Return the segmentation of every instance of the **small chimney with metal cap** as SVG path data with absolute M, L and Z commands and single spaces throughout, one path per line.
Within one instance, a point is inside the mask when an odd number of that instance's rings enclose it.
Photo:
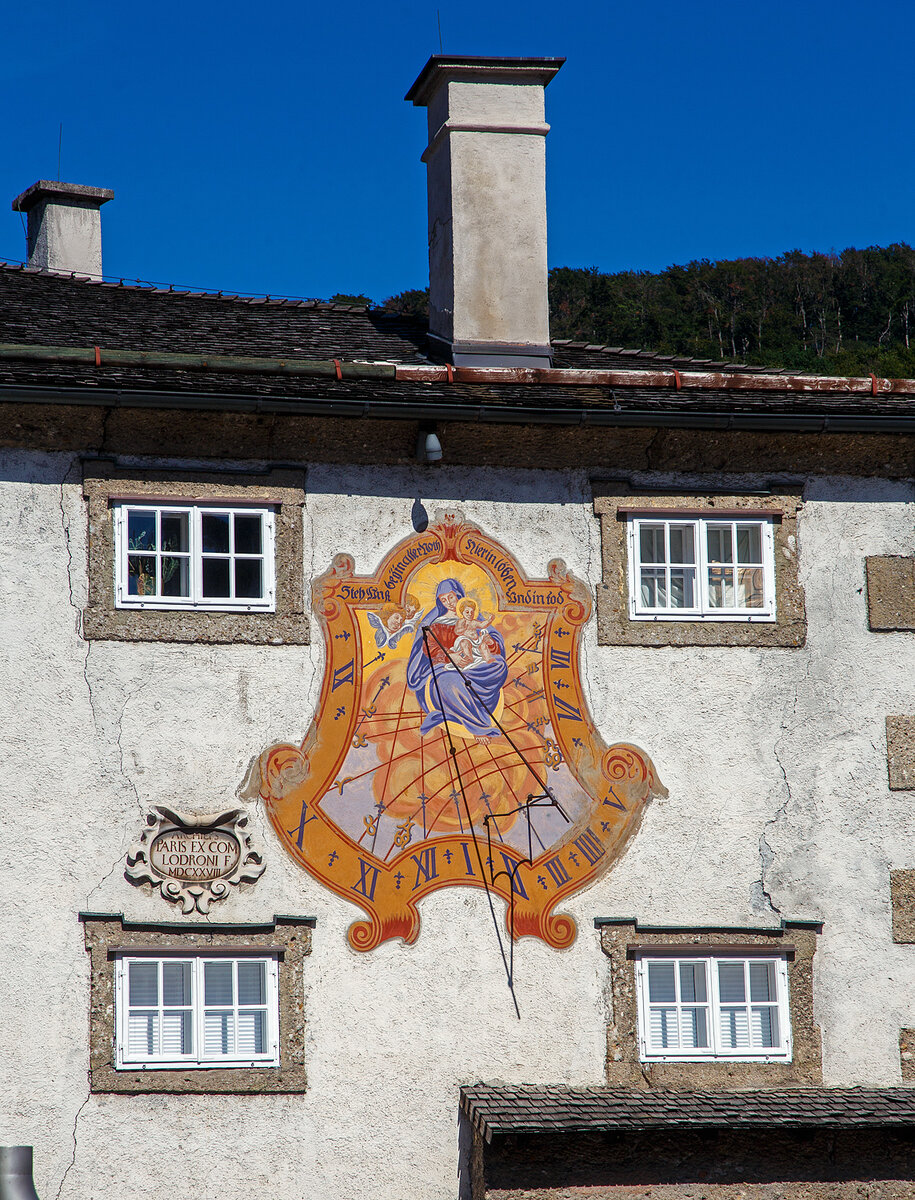
M 101 205 L 114 198 L 114 191 L 57 181 L 39 180 L 12 201 L 12 210 L 27 214 L 28 266 L 63 273 L 75 273 L 97 278 L 102 276 Z
M 427 166 L 430 276 L 430 337 L 433 353 L 458 366 L 505 366 L 546 367 L 551 365 L 547 281 L 545 159 L 544 89 L 566 60 L 562 58 L 504 58 L 432 56 L 404 98 L 428 109 L 428 145 L 422 157 Z
M 33 1180 L 33 1148 L 29 1146 L 0 1146 L 0 1200 L 38 1200 Z

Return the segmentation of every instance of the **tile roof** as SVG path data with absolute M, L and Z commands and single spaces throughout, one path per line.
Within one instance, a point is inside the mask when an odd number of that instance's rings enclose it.
M 227 353 L 243 355 L 325 357 L 411 362 L 425 362 L 425 322 L 377 310 L 305 300 L 229 297 L 214 293 L 193 293 L 75 278 L 0 264 L 0 341 L 58 345 L 100 345 L 114 348 L 156 351 Z
M 771 1091 L 640 1091 L 632 1089 L 578 1089 L 562 1086 L 531 1086 L 482 1083 L 461 1088 L 460 1107 L 488 1143 L 498 1134 L 542 1132 L 590 1132 L 663 1128 L 864 1127 L 915 1126 L 915 1088 L 862 1089 L 796 1088 Z
M 375 310 L 303 300 L 245 299 L 91 281 L 0 264 L 0 345 L 102 348 L 100 365 L 0 355 L 0 387 L 7 398 L 53 402 L 198 407 L 414 418 L 431 404 L 442 420 L 724 427 L 726 423 L 761 429 L 780 419 L 786 428 L 842 430 L 872 418 L 893 430 L 915 424 L 915 397 L 875 390 L 822 392 L 777 386 L 778 373 L 762 387 L 727 385 L 738 365 L 672 358 L 617 348 L 561 341 L 556 343 L 557 371 L 535 381 L 472 378 L 438 379 L 404 378 L 427 362 L 425 321 Z M 395 378 L 353 379 L 290 377 L 249 364 L 237 372 L 146 361 L 127 365 L 105 361 L 106 349 L 154 355 L 167 353 L 397 364 L 405 370 Z M 570 386 L 561 369 L 592 369 L 645 372 L 621 385 Z M 681 368 L 684 374 L 703 371 L 721 381 L 697 390 L 674 388 L 670 382 Z M 753 376 L 774 375 L 752 368 Z

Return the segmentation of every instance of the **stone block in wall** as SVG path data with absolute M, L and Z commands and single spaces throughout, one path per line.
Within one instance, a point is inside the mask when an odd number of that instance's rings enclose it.
M 900 1046 L 901 1075 L 904 1082 L 910 1082 L 915 1081 L 915 1029 L 901 1029 L 899 1038 Z
M 893 556 L 868 556 L 866 561 L 867 596 L 869 629 L 876 631 L 915 631 L 915 557 Z
M 915 869 L 900 869 L 890 871 L 892 922 L 893 942 L 909 944 L 915 943 Z
M 915 716 L 886 716 L 887 759 L 889 786 L 891 790 L 904 790 L 915 789 Z

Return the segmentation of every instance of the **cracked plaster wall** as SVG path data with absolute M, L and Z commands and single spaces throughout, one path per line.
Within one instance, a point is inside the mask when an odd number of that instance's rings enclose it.
M 258 810 L 253 822 L 268 859 L 263 879 L 213 908 L 213 921 L 246 921 L 285 912 L 317 917 L 312 953 L 305 966 L 307 1092 L 302 1096 L 88 1095 L 88 962 L 77 911 L 122 911 L 133 920 L 181 920 L 174 907 L 123 880 L 124 856 L 152 802 L 210 811 L 232 801 L 251 757 L 276 740 L 299 741 L 312 715 L 323 668 L 323 645 L 272 647 L 84 642 L 77 628 L 86 590 L 86 524 L 77 466 L 69 456 L 3 453 L 0 494 L 0 726 L 4 756 L 4 832 L 0 844 L 4 961 L 16 965 L 0 997 L 0 1076 L 4 1142 L 34 1144 L 39 1195 L 67 1200 L 138 1190 L 160 1198 L 177 1191 L 242 1199 L 254 1190 L 326 1200 L 368 1194 L 446 1199 L 458 1192 L 458 1084 L 482 1079 L 600 1086 L 604 1079 L 609 987 L 594 916 L 637 916 L 642 923 L 770 925 L 781 915 L 825 920 L 815 968 L 815 1016 L 822 1026 L 825 1084 L 899 1084 L 899 1028 L 915 1026 L 915 950 L 890 941 L 889 868 L 914 865 L 915 820 L 905 796 L 887 789 L 883 727 L 886 712 L 915 711 L 911 635 L 867 631 L 864 556 L 911 551 L 912 487 L 824 478 L 810 483 L 798 521 L 808 643 L 801 649 L 597 647 L 593 622 L 585 634 L 583 667 L 591 709 L 606 741 L 631 740 L 651 753 L 671 798 L 653 804 L 624 858 L 606 877 L 566 905 L 580 925 L 576 945 L 561 954 L 528 940 L 514 959 L 522 1022 L 514 1018 L 482 893 L 452 888 L 425 900 L 417 945 L 386 944 L 366 956 L 348 949 L 345 929 L 361 914 L 294 867 Z M 310 467 L 307 475 L 305 582 L 346 549 L 361 573 L 409 531 L 417 497 L 429 512 L 455 507 L 509 547 L 532 575 L 557 554 L 594 589 L 600 573 L 599 526 L 585 473 Z

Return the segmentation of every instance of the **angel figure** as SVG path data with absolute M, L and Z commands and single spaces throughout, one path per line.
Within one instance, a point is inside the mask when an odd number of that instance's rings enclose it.
M 412 620 L 410 611 L 397 603 L 389 603 L 383 606 L 379 613 L 368 611 L 367 618 L 374 631 L 376 646 L 380 649 L 387 647 L 395 649 L 402 636 L 414 630 L 418 606 L 412 596 L 407 596 L 408 607 L 411 601 L 413 609 Z

